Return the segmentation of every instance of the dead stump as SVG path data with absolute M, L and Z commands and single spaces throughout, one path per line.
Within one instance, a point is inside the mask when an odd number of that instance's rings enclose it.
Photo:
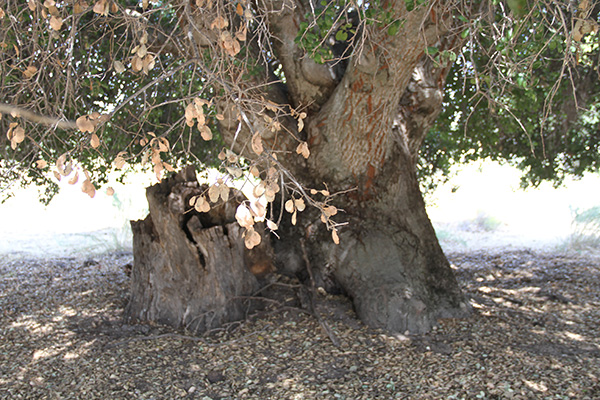
M 134 262 L 132 271 L 130 300 L 124 315 L 129 321 L 154 322 L 187 329 L 195 333 L 203 332 L 223 325 L 228 322 L 243 319 L 253 307 L 252 301 L 248 298 L 260 288 L 259 282 L 252 271 L 269 269 L 272 253 L 264 229 L 257 229 L 263 236 L 261 244 L 250 251 L 245 248 L 242 229 L 235 221 L 236 208 L 245 198 L 241 192 L 231 188 L 229 201 L 214 206 L 208 213 L 199 213 L 189 205 L 190 198 L 205 193 L 208 187 L 199 185 L 193 168 L 188 167 L 169 179 L 148 188 L 146 194 L 149 206 L 149 214 L 144 220 L 132 221 Z

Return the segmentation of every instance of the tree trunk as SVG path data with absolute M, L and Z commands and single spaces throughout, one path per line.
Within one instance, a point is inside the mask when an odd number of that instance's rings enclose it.
M 199 213 L 188 205 L 190 197 L 204 193 L 206 188 L 198 185 L 193 168 L 187 168 L 175 176 L 147 189 L 149 215 L 145 220 L 132 221 L 134 257 L 134 264 L 131 277 L 131 297 L 125 313 L 130 320 L 161 323 L 177 327 L 183 327 L 193 332 L 201 332 L 215 328 L 231 321 L 243 319 L 253 305 L 243 297 L 252 295 L 259 287 L 259 282 L 251 270 L 259 274 L 268 268 L 271 256 L 267 239 L 250 251 L 244 247 L 243 229 L 235 221 L 235 209 L 244 196 L 231 188 L 231 199 L 207 213 Z

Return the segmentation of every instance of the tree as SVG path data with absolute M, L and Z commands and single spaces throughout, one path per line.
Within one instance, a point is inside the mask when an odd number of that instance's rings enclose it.
M 245 266 L 257 259 L 241 248 L 264 246 L 259 258 L 269 256 L 277 266 L 310 278 L 328 291 L 342 291 L 351 297 L 360 318 L 369 325 L 395 331 L 426 332 L 439 318 L 463 316 L 470 311 L 425 211 L 418 178 L 463 157 L 496 155 L 514 160 L 543 145 L 544 151 L 527 157 L 543 166 L 532 174 L 546 179 L 561 176 L 536 172 L 558 170 L 554 161 L 567 165 L 574 155 L 579 166 L 560 172 L 578 174 L 598 168 L 596 110 L 598 53 L 598 2 L 457 1 L 394 0 L 364 2 L 293 0 L 226 1 L 214 0 L 137 2 L 100 0 L 90 5 L 82 0 L 60 2 L 31 0 L 27 3 L 12 1 L 0 8 L 2 85 L 2 127 L 6 132 L 3 166 L 26 183 L 40 182 L 69 175 L 75 167 L 86 177 L 81 188 L 91 196 L 109 169 L 137 163 L 150 165 L 161 179 L 166 171 L 202 160 L 219 164 L 225 176 L 208 187 L 193 186 L 187 171 L 148 191 L 151 215 L 138 230 L 139 255 L 154 253 L 135 270 L 132 314 L 181 326 L 202 319 L 201 329 L 212 326 L 206 315 L 217 315 L 200 300 L 190 301 L 197 286 L 212 290 L 210 281 L 201 282 L 197 278 L 226 257 Z M 225 301 L 220 303 L 219 321 L 240 316 L 240 303 L 228 301 L 257 288 L 256 278 L 238 269 L 240 280 L 219 280 Z M 231 195 L 226 182 L 250 176 L 254 194 L 268 202 L 237 200 L 235 213 L 225 212 Z M 202 251 L 199 235 L 220 213 L 221 239 L 210 239 L 211 249 Z M 231 221 L 237 220 L 242 229 L 231 237 Z M 270 249 L 260 221 L 272 232 Z M 475 135 L 461 133 L 461 125 L 476 129 Z M 217 252 L 219 245 L 232 249 L 227 255 Z M 445 118 L 433 126 L 440 111 Z M 553 73 L 541 78 L 539 71 Z M 578 138 L 588 142 L 582 149 Z

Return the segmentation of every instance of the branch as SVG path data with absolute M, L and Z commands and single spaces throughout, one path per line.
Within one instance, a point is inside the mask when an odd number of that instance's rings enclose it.
M 32 112 L 17 106 L 7 105 L 9 104 L 0 103 L 0 113 L 21 117 L 33 123 L 51 126 L 66 130 L 72 130 L 78 129 L 75 121 L 71 121 L 58 118 L 41 115 Z

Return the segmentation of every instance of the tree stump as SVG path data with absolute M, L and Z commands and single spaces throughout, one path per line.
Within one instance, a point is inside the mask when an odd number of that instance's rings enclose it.
M 132 221 L 134 262 L 131 277 L 131 297 L 125 312 L 126 320 L 142 322 L 154 322 L 188 330 L 197 333 L 216 328 L 228 322 L 243 319 L 254 306 L 248 298 L 261 287 L 257 278 L 251 271 L 260 273 L 271 268 L 272 251 L 263 229 L 257 229 L 263 236 L 261 244 L 250 251 L 244 246 L 243 229 L 235 221 L 235 212 L 238 205 L 246 199 L 241 192 L 231 188 L 229 201 L 214 206 L 208 213 L 199 213 L 189 205 L 190 197 L 206 193 L 207 186 L 198 184 L 193 168 L 188 167 L 176 175 L 148 188 L 146 194 L 149 206 L 149 214 L 144 220 Z

